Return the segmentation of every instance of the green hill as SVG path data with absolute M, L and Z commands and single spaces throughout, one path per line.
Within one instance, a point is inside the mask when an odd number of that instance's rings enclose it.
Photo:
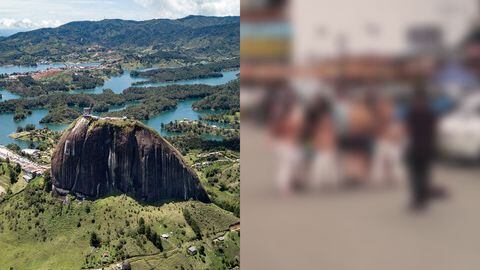
M 239 55 L 240 25 L 240 17 L 221 17 L 190 16 L 177 20 L 157 19 L 145 21 L 137 21 L 113 19 L 98 21 L 86 21 L 72 22 L 56 28 L 45 28 L 27 32 L 18 33 L 0 40 L 0 64 L 34 64 L 40 60 L 57 61 L 67 60 L 69 56 L 76 60 L 81 56 L 88 56 L 112 50 L 117 51 L 122 50 L 122 55 L 142 61 L 142 57 L 149 57 L 158 58 L 158 54 L 184 60 L 194 57 L 230 57 Z
M 143 205 L 125 195 L 111 196 L 94 201 L 80 201 L 71 196 L 63 197 L 54 197 L 45 191 L 44 178 L 38 178 L 29 183 L 24 191 L 6 198 L 0 205 L 0 249 L 3 253 L 0 257 L 0 265 L 6 269 L 64 269 L 97 268 L 124 261 L 130 263 L 133 269 L 160 269 L 164 267 L 171 269 L 209 269 L 230 268 L 238 265 L 239 247 L 239 232 L 229 232 L 229 226 L 240 221 L 232 213 L 225 211 L 214 205 L 192 201 L 165 204 L 161 206 Z M 188 254 L 186 250 L 193 245 L 202 251 L 195 255 Z M 220 243 L 214 239 L 220 236 L 225 236 L 225 240 Z M 165 233 L 169 234 L 168 240 L 159 237 Z M 189 222 L 185 218 L 186 210 L 189 214 Z

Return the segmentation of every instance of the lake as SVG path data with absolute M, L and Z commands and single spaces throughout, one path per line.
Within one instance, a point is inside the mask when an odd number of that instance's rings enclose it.
M 79 64 L 71 63 L 58 63 L 44 64 L 40 64 L 36 66 L 16 66 L 12 65 L 6 66 L 0 66 L 0 74 L 4 74 L 23 73 L 37 71 L 43 71 L 48 69 L 65 67 L 66 66 L 72 66 L 72 65 L 84 67 L 93 67 L 98 66 L 102 63 L 96 62 L 88 62 L 86 63 L 77 63 Z M 21 97 L 4 89 L 0 88 L 0 94 L 3 96 L 0 98 L 0 102 L 3 101 L 20 98 Z
M 40 109 L 36 110 L 33 110 L 31 115 L 29 115 L 26 119 L 19 121 L 13 121 L 14 113 L 10 113 L 0 114 L 0 121 L 1 125 L 0 132 L 0 145 L 6 145 L 10 143 L 17 143 L 22 148 L 28 148 L 29 143 L 13 139 L 9 137 L 10 134 L 15 133 L 18 127 L 24 127 L 28 124 L 33 124 L 38 128 L 42 128 L 47 127 L 52 130 L 61 131 L 68 127 L 67 123 L 63 125 L 47 124 L 39 124 L 40 120 L 48 114 L 48 110 L 44 109 Z M 191 120 L 199 120 L 202 115 L 206 115 L 214 113 L 210 111 L 196 111 L 192 109 L 192 104 L 199 99 L 191 99 L 178 102 L 176 109 L 164 112 L 151 119 L 142 121 L 145 124 L 153 128 L 163 136 L 170 136 L 175 135 L 162 129 L 162 124 L 166 124 L 173 121 L 186 119 Z M 214 140 L 221 140 L 221 136 L 206 136 L 207 139 Z M 109 110 L 112 111 L 121 110 L 127 106 L 123 106 L 120 108 L 116 108 Z
M 125 70 L 123 74 L 119 76 L 114 76 L 109 79 L 105 82 L 103 86 L 99 86 L 93 89 L 81 90 L 75 90 L 70 92 L 75 93 L 99 94 L 101 94 L 102 93 L 104 89 L 110 89 L 115 93 L 119 94 L 120 93 L 125 89 L 129 88 L 133 83 L 138 82 L 146 81 L 146 79 L 144 78 L 135 78 L 130 76 L 131 71 L 129 71 Z
M 20 96 L 10 92 L 4 89 L 0 88 L 0 93 L 2 96 L 2 98 L 0 98 L 0 102 L 3 101 L 11 100 L 12 99 L 16 99 L 20 98 Z
M 42 128 L 47 127 L 52 130 L 61 131 L 68 127 L 68 125 L 40 124 L 40 120 L 48 114 L 48 110 L 44 109 L 40 109 L 36 110 L 33 110 L 31 115 L 29 115 L 26 119 L 19 121 L 13 121 L 14 113 L 0 114 L 0 122 L 2 126 L 0 129 L 0 145 L 6 145 L 10 143 L 17 143 L 22 148 L 28 148 L 29 143 L 10 138 L 9 135 L 17 131 L 17 127 L 24 127 L 28 124 L 33 124 L 38 128 Z M 199 99 L 190 99 L 178 102 L 176 109 L 164 112 L 151 119 L 142 121 L 145 124 L 153 128 L 163 136 L 170 136 L 175 135 L 166 131 L 161 128 L 162 124 L 166 124 L 173 121 L 186 119 L 191 120 L 199 120 L 202 115 L 212 114 L 211 110 L 207 112 L 196 111 L 192 109 L 192 104 Z M 214 136 L 208 136 L 207 139 L 218 140 L 222 137 Z M 120 110 L 120 108 L 116 108 L 110 111 Z
M 28 148 L 28 143 L 12 139 L 8 135 L 15 132 L 18 126 L 24 127 L 28 124 L 34 124 L 38 128 L 49 127 L 50 129 L 60 131 L 65 129 L 68 125 L 50 125 L 40 124 L 39 121 L 48 114 L 48 110 L 43 109 L 33 110 L 31 115 L 24 120 L 15 122 L 13 119 L 14 113 L 0 114 L 0 144 L 5 145 L 11 143 L 16 143 L 23 148 Z M 142 122 L 153 128 L 163 136 L 173 136 L 161 128 L 162 123 L 166 124 L 173 121 L 186 119 L 191 120 L 198 120 L 201 115 L 210 114 L 214 112 L 200 112 L 192 110 L 192 105 L 197 99 L 192 99 L 179 102 L 176 109 L 164 112 L 153 118 Z M 104 86 L 89 90 L 75 91 L 73 92 L 93 93 L 95 94 L 102 93 L 104 89 L 111 89 L 116 93 L 120 93 L 125 89 L 131 86 L 134 82 L 145 81 L 145 78 L 134 78 L 130 76 L 130 71 L 125 71 L 122 75 L 113 77 L 106 81 Z M 186 85 L 198 84 L 217 85 L 224 84 L 237 78 L 239 70 L 233 71 L 223 72 L 223 77 L 199 79 L 165 83 L 145 84 L 139 87 L 158 86 L 163 86 L 175 84 Z M 26 67 L 13 67 L 0 67 L 0 73 L 8 71 L 18 72 L 22 70 L 31 70 Z M 5 90 L 0 90 L 3 95 L 3 100 L 14 99 L 19 97 Z M 123 109 L 132 104 L 110 108 L 110 111 L 117 111 Z M 212 136 L 205 137 L 212 140 L 220 140 L 222 137 Z M 40 67 L 31 67 L 35 69 Z M 41 67 L 47 69 L 43 66 Z
M 24 148 L 28 148 L 28 143 L 10 138 L 9 135 L 16 132 L 18 126 L 24 127 L 28 124 L 34 124 L 38 128 L 42 128 L 47 127 L 53 130 L 61 131 L 67 127 L 67 125 L 60 125 L 40 124 L 39 121 L 48 114 L 48 110 L 44 109 L 37 110 L 33 110 L 32 114 L 25 119 L 20 121 L 14 121 L 13 119 L 14 113 L 10 113 L 0 114 L 0 121 L 1 125 L 0 132 L 0 145 L 6 145 L 10 143 L 17 143 L 20 147 Z
M 165 124 L 178 120 L 199 120 L 201 116 L 211 114 L 215 112 L 209 111 L 196 111 L 192 109 L 192 104 L 199 99 L 189 99 L 179 102 L 177 106 L 174 110 L 166 111 L 151 119 L 142 121 L 145 124 L 153 128 L 163 136 L 169 136 L 176 135 L 162 129 L 160 125 Z M 208 138 L 216 140 L 220 138 L 216 136 L 212 136 Z
M 131 71 L 125 70 L 123 74 L 119 76 L 115 76 L 106 81 L 103 86 L 100 86 L 93 89 L 83 90 L 75 90 L 71 93 L 80 93 L 97 94 L 101 94 L 104 89 L 111 89 L 115 93 L 120 93 L 134 84 L 134 83 L 147 81 L 147 78 L 136 78 L 130 76 Z M 148 83 L 137 85 L 135 87 L 153 87 L 166 86 L 175 84 L 180 85 L 207 84 L 205 85 L 221 85 L 233 80 L 237 78 L 237 74 L 239 73 L 239 69 L 234 71 L 230 71 L 222 72 L 223 77 L 207 78 L 188 80 L 184 80 L 173 82 L 152 83 Z

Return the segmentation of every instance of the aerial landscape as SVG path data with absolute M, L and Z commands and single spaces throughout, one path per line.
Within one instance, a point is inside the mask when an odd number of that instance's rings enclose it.
M 112 19 L 73 21 L 54 27 L 39 28 L 0 37 L 0 251 L 0 269 L 240 269 L 240 119 L 239 76 L 240 18 L 236 16 L 208 16 L 192 15 L 178 18 L 138 20 Z

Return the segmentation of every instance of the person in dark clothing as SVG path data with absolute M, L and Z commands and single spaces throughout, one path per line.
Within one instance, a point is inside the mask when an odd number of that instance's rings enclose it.
M 410 176 L 410 183 L 412 195 L 412 207 L 417 210 L 422 209 L 427 205 L 431 190 L 432 190 L 430 176 L 431 167 L 435 154 L 437 119 L 429 104 L 427 94 L 423 89 L 419 89 L 415 94 L 406 120 L 407 130 L 410 141 L 407 150 L 407 164 Z

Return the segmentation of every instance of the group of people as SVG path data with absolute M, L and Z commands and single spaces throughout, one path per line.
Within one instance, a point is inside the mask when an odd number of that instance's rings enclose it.
M 269 107 L 269 127 L 278 162 L 277 179 L 279 188 L 283 195 L 289 194 L 296 188 L 314 188 L 331 189 L 369 185 L 395 185 L 406 179 L 410 179 L 412 194 L 412 207 L 423 208 L 428 200 L 431 188 L 429 172 L 435 152 L 435 141 L 436 119 L 435 113 L 431 111 L 426 93 L 418 90 L 405 110 L 401 110 L 392 97 L 376 92 L 359 92 L 348 95 L 335 95 L 323 93 L 303 98 L 291 89 L 278 90 Z

